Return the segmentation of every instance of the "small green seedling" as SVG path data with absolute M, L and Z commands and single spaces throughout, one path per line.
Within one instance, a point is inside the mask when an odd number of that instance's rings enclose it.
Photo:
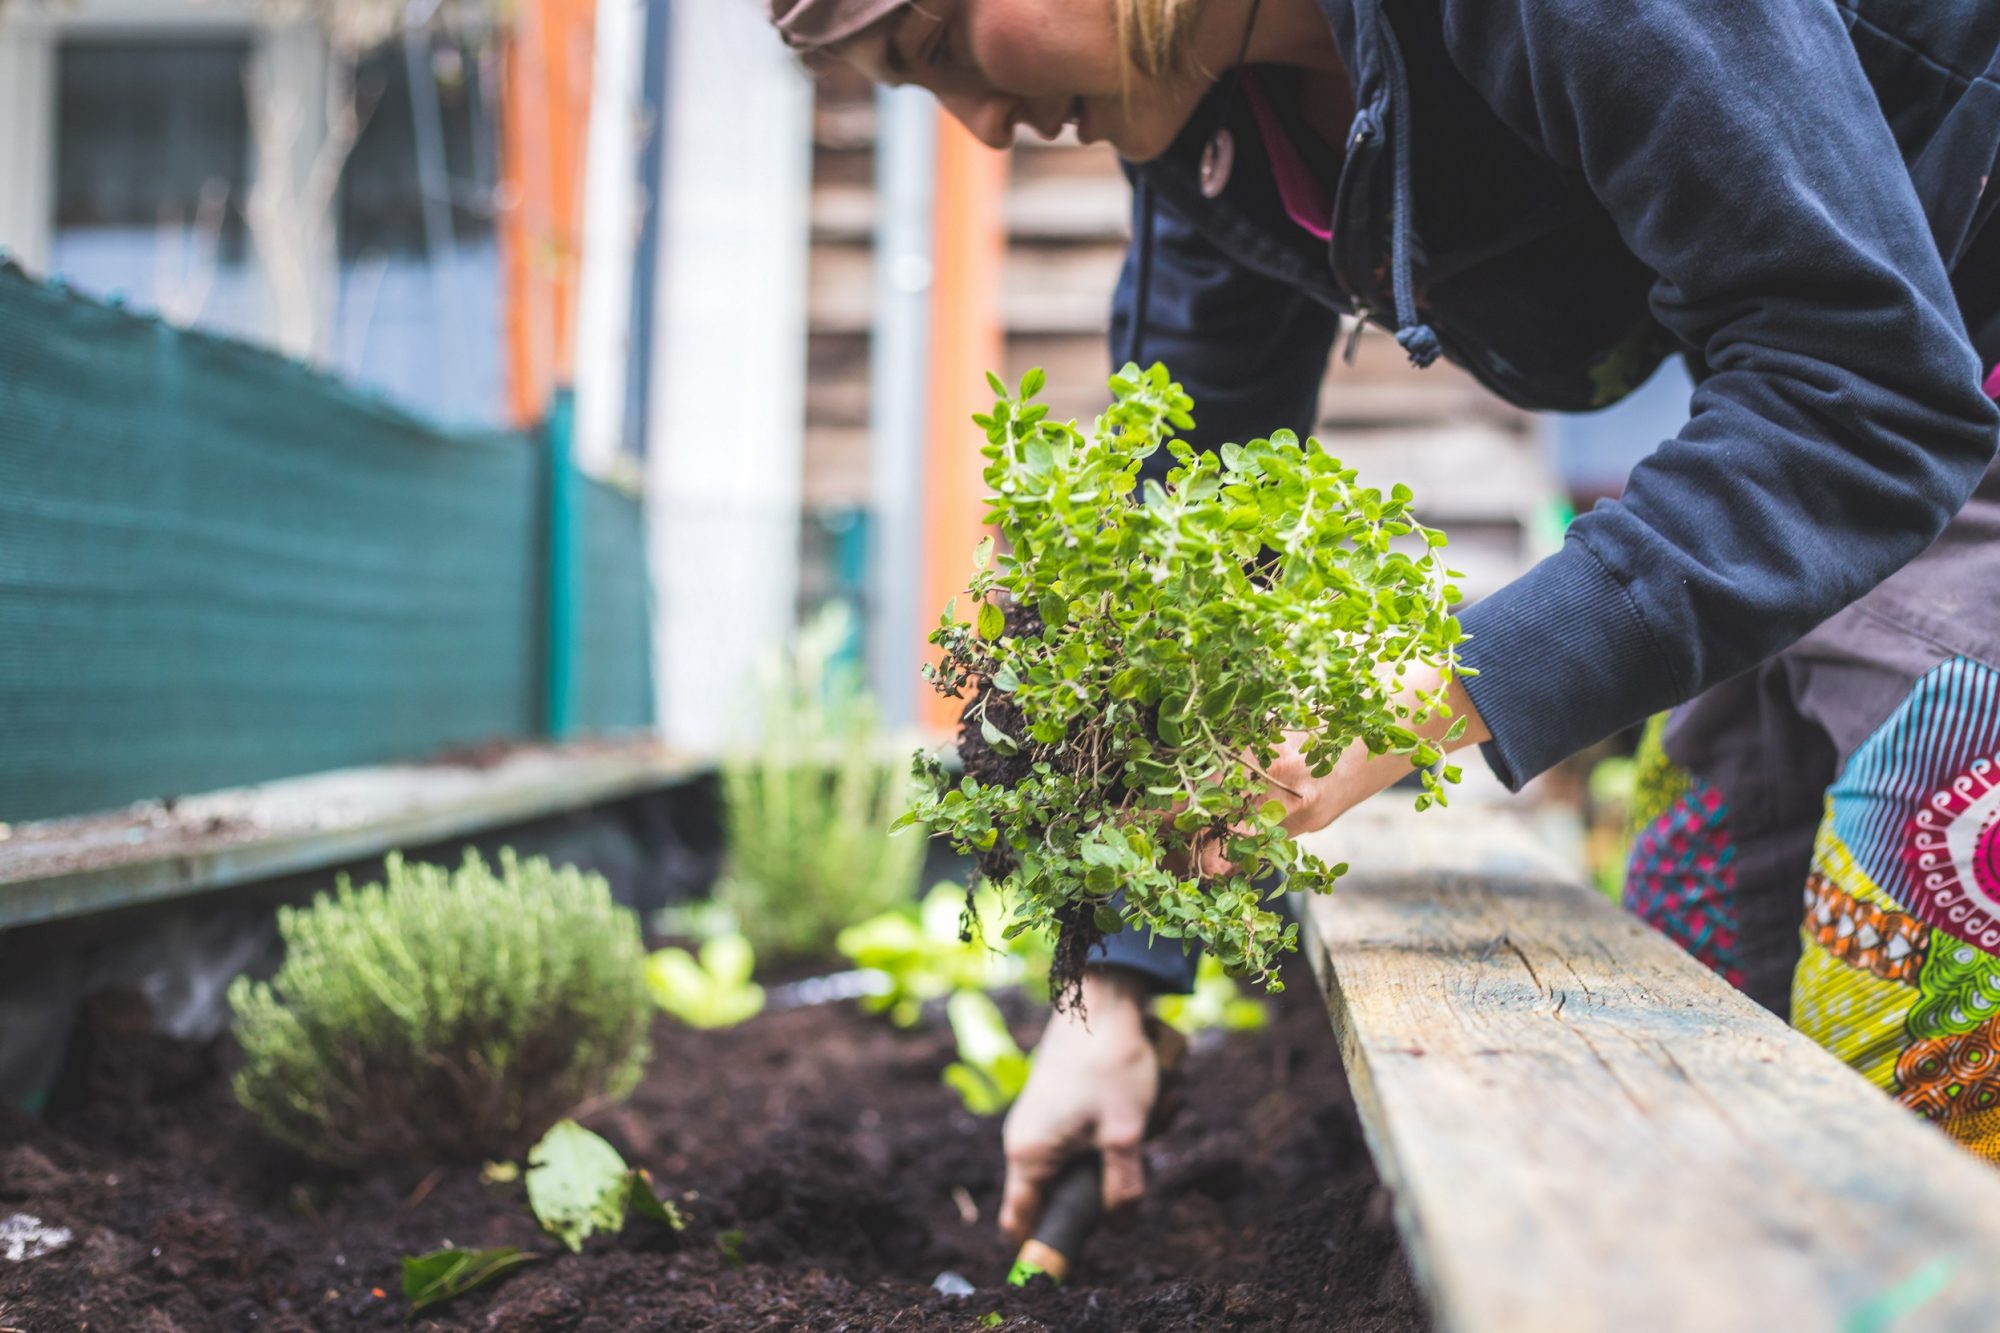
M 976 1115 L 996 1115 L 1011 1105 L 1026 1084 L 1031 1061 L 1014 1040 L 997 1005 L 981 991 L 962 991 L 953 994 L 946 1006 L 957 1044 L 959 1059 L 944 1070 L 943 1081 L 958 1092 L 967 1110 Z
M 723 1028 L 743 1022 L 761 1012 L 765 997 L 763 988 L 750 980 L 755 966 L 755 953 L 747 939 L 738 934 L 717 936 L 700 945 L 699 959 L 682 949 L 669 947 L 654 951 L 648 959 L 646 973 L 651 994 L 660 1007 L 687 1024 L 700 1028 Z
M 647 1172 L 629 1168 L 615 1148 L 601 1137 L 568 1119 L 555 1125 L 529 1154 L 526 1187 L 530 1209 L 543 1227 L 573 1252 L 580 1251 L 584 1240 L 597 1231 L 619 1232 L 630 1211 L 678 1231 L 686 1224 L 672 1204 L 657 1197 Z
M 914 1026 L 926 1001 L 961 991 L 988 989 L 1046 971 L 1048 943 L 1039 933 L 1027 932 L 1004 940 L 1005 912 L 998 895 L 989 889 L 974 894 L 969 907 L 965 889 L 943 882 L 928 892 L 918 911 L 891 910 L 841 931 L 838 949 L 858 967 L 881 973 L 885 988 L 860 1000 L 867 1013 L 887 1013 L 898 1026 Z
M 1109 381 L 1115 400 L 1088 433 L 1033 401 L 1045 380 L 1037 369 L 1012 393 L 995 378 L 993 411 L 973 420 L 984 431 L 989 520 L 999 531 L 975 550 L 968 619 L 948 605 L 932 637 L 942 661 L 925 671 L 939 692 L 963 701 L 963 776 L 919 755 L 920 795 L 905 820 L 942 834 L 1000 884 L 1021 928 L 1062 930 L 1059 984 L 1070 995 L 1093 933 L 1127 927 L 1204 945 L 1230 970 L 1277 988 L 1277 962 L 1298 936 L 1267 904 L 1269 871 L 1285 872 L 1289 890 L 1329 892 L 1338 873 L 1291 840 L 1269 771 L 1287 743 L 1322 777 L 1351 744 L 1406 756 L 1421 776 L 1420 808 L 1443 802 L 1459 774 L 1419 725 L 1451 715 L 1446 690 L 1458 667 L 1457 575 L 1440 558 L 1445 534 L 1415 521 L 1409 488 L 1367 489 L 1339 459 L 1286 431 L 1200 453 L 1176 436 L 1193 428 L 1193 400 L 1158 366 L 1128 365 Z M 1139 478 L 1144 460 L 1164 449 L 1173 459 L 1163 481 Z M 1218 850 L 1234 869 L 1205 879 L 1187 871 Z M 1404 694 L 1418 668 L 1438 673 L 1419 695 Z
M 1255 997 L 1243 995 L 1236 981 L 1228 976 L 1220 961 L 1211 955 L 1204 955 L 1199 961 L 1193 989 L 1189 995 L 1162 995 L 1155 1003 L 1156 1012 L 1162 1021 L 1187 1036 L 1213 1029 L 1235 1032 L 1257 1030 L 1266 1025 L 1267 1016 L 1263 1003 Z
M 473 1250 L 448 1247 L 424 1255 L 404 1257 L 402 1261 L 402 1287 L 412 1315 L 461 1295 L 542 1256 L 513 1247 Z

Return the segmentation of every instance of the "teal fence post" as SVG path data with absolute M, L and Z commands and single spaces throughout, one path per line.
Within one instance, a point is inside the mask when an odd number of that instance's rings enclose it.
M 574 402 L 572 390 L 564 386 L 555 392 L 544 429 L 547 461 L 546 619 L 544 731 L 551 740 L 568 737 L 574 725 L 576 632 L 580 540 L 575 475 L 572 456 Z

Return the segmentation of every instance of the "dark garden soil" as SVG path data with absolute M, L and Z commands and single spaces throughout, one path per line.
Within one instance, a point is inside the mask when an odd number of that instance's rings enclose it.
M 99 1004 L 85 1064 L 42 1125 L 0 1108 L 0 1219 L 23 1212 L 75 1233 L 67 1248 L 15 1263 L 0 1252 L 0 1329 L 147 1333 L 204 1330 L 394 1329 L 405 1325 L 398 1256 L 443 1245 L 532 1247 L 547 1257 L 414 1321 L 414 1328 L 516 1331 L 730 1330 L 1349 1330 L 1377 1333 L 1425 1328 L 1309 977 L 1298 974 L 1265 1032 L 1199 1043 L 1189 1061 L 1184 1108 L 1150 1149 L 1151 1194 L 1129 1230 L 1099 1232 L 1069 1288 L 1010 1289 L 999 1282 L 1011 1256 L 992 1228 L 1001 1177 L 998 1121 L 969 1117 L 936 1079 L 949 1054 L 946 1031 L 900 1032 L 842 1006 L 771 1013 L 733 1031 L 701 1034 L 661 1021 L 649 1076 L 631 1102 L 588 1119 L 681 1203 L 692 1222 L 679 1236 L 640 1222 L 571 1256 L 536 1232 L 517 1184 L 482 1184 L 478 1168 L 412 1166 L 353 1177 L 322 1173 L 264 1140 L 227 1091 L 228 1045 L 192 1046 L 149 1033 L 129 1005 Z M 958 1300 L 932 1293 L 932 1277 L 949 1267 L 979 1286 Z

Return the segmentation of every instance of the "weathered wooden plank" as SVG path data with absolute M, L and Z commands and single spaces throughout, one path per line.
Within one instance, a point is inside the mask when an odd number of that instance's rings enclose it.
M 809 424 L 805 434 L 801 503 L 809 510 L 866 508 L 871 498 L 869 467 L 869 428 L 865 425 L 858 426 Z
M 151 801 L 119 811 L 16 825 L 0 841 L 0 929 L 136 905 L 343 863 L 624 798 L 687 780 L 709 765 L 668 749 L 649 736 L 582 741 L 559 747 L 527 744 L 490 762 L 394 765 L 334 771 L 188 797 L 170 806 Z
M 1116 247 L 1086 246 L 1014 247 L 1008 252 L 1002 296 L 1002 322 L 1011 334 L 1099 333 L 1108 327 L 1111 296 L 1122 255 Z M 810 270 L 808 304 L 811 330 L 815 333 L 865 333 L 871 328 L 874 313 L 872 253 L 853 245 L 821 245 L 814 248 Z
M 1004 202 L 1010 242 L 1102 242 L 1122 248 L 1129 228 L 1129 189 L 1120 175 L 1101 178 L 1060 175 L 1012 181 Z M 816 183 L 812 196 L 811 221 L 815 241 L 865 243 L 872 238 L 878 202 L 871 181 L 847 183 Z
M 1387 491 L 1398 482 L 1409 485 L 1416 494 L 1416 509 L 1426 522 L 1450 527 L 1456 521 L 1524 523 L 1560 491 L 1540 441 L 1504 430 L 1496 424 L 1473 421 L 1382 429 L 1347 429 L 1320 437 L 1324 447 L 1358 472 L 1361 483 Z
M 1356 865 L 1334 896 L 1312 901 L 1307 932 L 1371 1146 L 1394 1199 L 1407 1250 L 1444 1328 L 1456 1332 L 1593 1330 L 1990 1330 L 2000 1325 L 2000 1173 L 1970 1156 L 1656 934 L 1569 878 L 1500 814 L 1456 809 L 1422 816 L 1363 810 L 1315 839 L 1316 849 Z
M 1330 364 L 1328 376 L 1320 395 L 1319 430 L 1351 426 L 1388 426 L 1443 422 L 1490 422 L 1519 434 L 1535 429 L 1535 419 L 1499 399 L 1471 380 L 1440 374 L 1426 380 L 1385 379 L 1375 382 L 1362 380 L 1336 357 Z M 1447 367 L 1442 361 L 1432 371 Z

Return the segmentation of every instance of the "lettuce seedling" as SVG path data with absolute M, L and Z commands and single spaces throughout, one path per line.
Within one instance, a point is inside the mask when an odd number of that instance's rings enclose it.
M 1155 1012 L 1162 1021 L 1188 1037 L 1205 1030 L 1250 1031 L 1265 1027 L 1267 1015 L 1260 999 L 1242 994 L 1236 981 L 1229 977 L 1217 958 L 1205 954 L 1199 962 L 1192 992 L 1186 995 L 1162 995 L 1155 1002 Z
M 750 980 L 755 964 L 754 950 L 742 935 L 721 935 L 700 944 L 699 959 L 682 949 L 669 947 L 654 951 L 647 960 L 646 980 L 655 1002 L 673 1016 L 696 1028 L 730 1027 L 761 1013 L 765 997 L 763 988 Z
M 995 408 L 974 420 L 984 432 L 989 520 L 999 532 L 976 551 L 969 622 L 948 606 L 932 638 L 942 659 L 926 673 L 940 693 L 966 700 L 961 730 L 962 777 L 919 755 L 920 794 L 906 820 L 942 834 L 1004 888 L 1017 930 L 1058 929 L 1058 1000 L 1071 996 L 1087 950 L 1100 933 L 1128 927 L 1206 945 L 1227 971 L 1277 985 L 1276 964 L 1297 936 L 1265 902 L 1271 872 L 1284 872 L 1290 889 L 1325 893 L 1345 867 L 1329 867 L 1288 838 L 1266 772 L 1288 732 L 1320 776 L 1352 742 L 1407 756 L 1423 776 L 1419 807 L 1442 802 L 1457 773 L 1414 728 L 1449 711 L 1444 684 L 1408 705 L 1397 700 L 1408 673 L 1422 663 L 1452 678 L 1462 631 L 1449 609 L 1460 595 L 1439 555 L 1445 536 L 1416 522 L 1406 486 L 1384 493 L 1358 485 L 1354 469 L 1288 432 L 1198 453 L 1176 435 L 1191 428 L 1193 403 L 1162 367 L 1128 366 L 1109 381 L 1115 400 L 1088 434 L 1033 402 L 1044 376 L 1031 371 L 1015 395 L 994 378 Z M 1220 847 L 1234 869 L 1205 880 L 1188 871 L 1202 847 Z M 1174 462 L 1162 481 L 1140 479 L 1142 462 L 1164 447 Z
M 1030 1072 L 1030 1060 L 1015 1041 L 997 1005 L 981 991 L 961 991 L 953 994 L 946 1004 L 960 1059 L 947 1067 L 942 1076 L 944 1082 L 958 1092 L 967 1109 L 975 1115 L 993 1115 L 1005 1110 L 1019 1096 Z
M 918 911 L 890 910 L 841 931 L 837 948 L 858 967 L 880 973 L 885 987 L 861 999 L 865 1012 L 887 1013 L 898 1026 L 914 1026 L 926 1001 L 964 990 L 985 990 L 1014 981 L 1037 967 L 1046 972 L 1048 942 L 1038 933 L 1023 933 L 1010 941 L 1003 938 L 1004 916 L 999 896 L 989 889 L 972 893 L 952 883 L 941 883 L 927 894 Z

